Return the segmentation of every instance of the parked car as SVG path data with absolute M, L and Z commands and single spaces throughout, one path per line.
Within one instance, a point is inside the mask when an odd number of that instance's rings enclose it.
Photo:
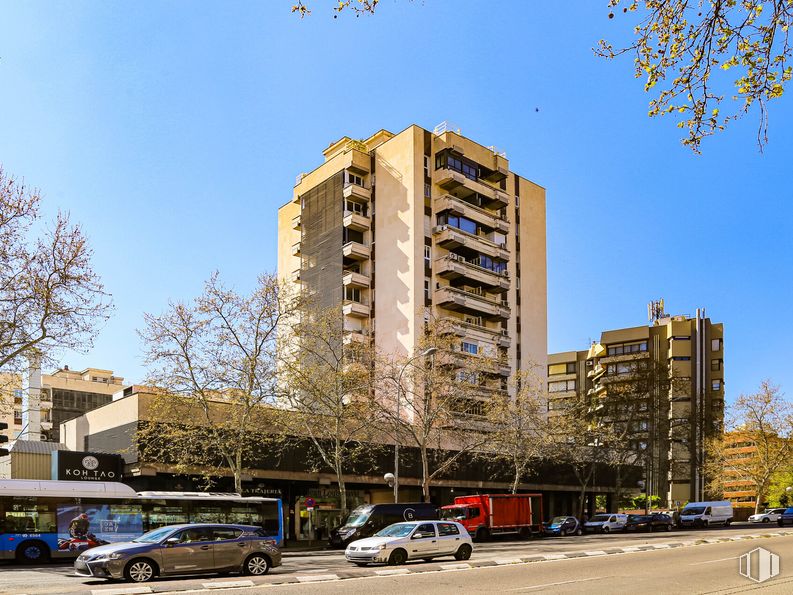
M 281 565 L 281 553 L 261 527 L 231 524 L 184 524 L 162 527 L 148 532 L 135 540 L 95 547 L 81 554 L 73 563 L 76 574 L 95 578 L 120 579 L 135 582 L 145 582 L 157 576 L 225 572 L 236 571 L 251 575 L 264 575 L 272 568 Z
M 793 507 L 789 507 L 781 514 L 777 521 L 777 522 L 780 527 L 786 524 L 793 524 Z
M 765 523 L 776 522 L 785 511 L 785 508 L 774 508 L 772 509 L 767 509 L 762 513 L 752 515 L 748 517 L 749 522 L 756 523 Z
M 578 519 L 572 516 L 558 516 L 543 525 L 543 535 L 557 536 L 574 535 L 580 536 L 584 532 Z
M 732 521 L 733 515 L 732 504 L 728 501 L 715 501 L 713 502 L 694 502 L 688 503 L 680 514 L 678 524 L 682 527 L 689 527 L 702 528 L 714 525 L 720 525 L 729 526 Z
M 656 529 L 670 531 L 673 529 L 674 523 L 672 519 L 669 515 L 660 513 L 654 513 L 647 515 L 629 515 L 624 528 L 626 532 L 643 531 L 655 531 Z
M 585 532 L 595 532 L 608 533 L 614 531 L 623 531 L 628 519 L 628 514 L 614 514 L 596 514 L 584 524 L 583 528 Z
M 461 524 L 450 521 L 424 521 L 395 523 L 377 532 L 374 536 L 354 541 L 346 547 L 345 556 L 347 560 L 360 566 L 364 566 L 370 563 L 386 563 L 390 565 L 402 565 L 408 560 L 417 559 L 429 560 L 444 556 L 452 556 L 457 560 L 468 560 L 473 552 L 472 538 Z
M 380 504 L 359 506 L 352 511 L 342 526 L 331 530 L 329 539 L 331 547 L 341 548 L 355 540 L 371 536 L 383 529 L 395 523 L 423 520 L 440 520 L 438 507 L 431 503 L 395 503 L 393 504 Z

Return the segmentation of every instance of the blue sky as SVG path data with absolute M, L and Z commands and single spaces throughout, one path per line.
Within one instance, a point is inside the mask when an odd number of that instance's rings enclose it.
M 276 208 L 289 199 L 296 174 L 319 165 L 322 148 L 341 136 L 364 137 L 383 127 L 397 132 L 413 122 L 430 129 L 443 120 L 455 122 L 466 136 L 507 150 L 511 168 L 547 188 L 549 350 L 584 349 L 603 329 L 645 324 L 647 301 L 663 296 L 669 312 L 692 314 L 698 306 L 725 325 L 727 399 L 732 399 L 769 377 L 793 393 L 788 305 L 793 297 L 792 173 L 793 113 L 789 95 L 770 106 L 770 143 L 761 156 L 755 143 L 756 119 L 750 116 L 704 144 L 702 157 L 682 147 L 673 120 L 649 120 L 642 83 L 633 78 L 631 58 L 611 63 L 594 57 L 591 48 L 601 36 L 617 40 L 633 27 L 626 19 L 608 19 L 607 1 L 580 0 L 560 10 L 556 3 L 498 2 L 459 0 L 384 0 L 376 17 L 332 19 L 329 0 L 313 0 L 314 14 L 303 21 L 289 13 L 290 0 L 258 2 L 8 2 L 0 5 L 0 161 L 7 171 L 42 189 L 50 215 L 62 208 L 82 223 L 95 249 L 95 264 L 114 299 L 117 311 L 87 354 L 66 353 L 63 364 L 111 368 L 133 382 L 144 377 L 138 336 L 143 312 L 161 312 L 169 300 L 191 298 L 214 269 L 240 290 L 250 287 L 259 271 L 273 270 L 276 263 Z

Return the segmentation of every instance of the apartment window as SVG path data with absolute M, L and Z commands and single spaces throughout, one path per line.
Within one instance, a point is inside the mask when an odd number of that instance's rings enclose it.
M 476 317 L 468 315 L 464 316 L 464 321 L 469 324 L 477 326 L 483 326 L 483 321 L 482 317 Z
M 691 337 L 689 336 L 674 336 L 669 339 L 671 341 L 690 341 Z
M 618 375 L 629 374 L 634 372 L 638 370 L 637 362 L 619 362 L 621 363 L 609 364 L 607 366 L 607 375 Z
M 716 379 L 712 380 L 712 390 L 715 391 L 719 391 L 721 388 L 721 380 L 719 379 Z
M 479 352 L 479 348 L 478 344 L 474 343 L 467 342 L 463 341 L 462 344 L 462 351 L 476 356 Z
M 14 389 L 13 394 L 15 398 L 23 398 L 24 394 L 23 390 L 21 389 Z
M 14 420 L 14 424 L 18 425 L 22 423 L 22 411 L 20 410 L 14 410 L 14 416 L 13 414 Z
M 424 171 L 424 176 L 426 177 L 430 177 L 430 156 L 428 155 L 424 155 L 423 157 Z
M 364 187 L 363 178 L 360 176 L 352 173 L 348 171 L 346 173 L 347 181 L 346 179 L 347 184 L 352 184 Z
M 476 235 L 478 227 L 476 222 L 465 217 L 461 217 L 456 215 L 450 215 L 442 214 L 444 215 L 439 215 L 437 219 L 438 225 L 449 225 L 470 233 Z
M 431 196 L 431 185 L 425 182 L 424 187 L 424 197 L 426 198 L 430 198 Z
M 349 287 L 345 287 L 345 299 L 356 302 L 361 302 L 361 290 L 358 288 Z
M 638 410 L 643 412 L 648 410 L 648 404 L 646 401 L 642 401 L 638 403 Z
M 425 301 L 429 301 L 431 299 L 430 296 L 430 280 L 425 278 L 424 283 L 424 295 Z
M 608 356 L 645 352 L 648 350 L 648 346 L 647 341 L 640 341 L 642 342 L 629 343 L 614 345 L 610 345 L 608 348 Z
M 647 431 L 648 427 L 648 422 L 645 420 L 641 420 L 639 421 L 633 422 L 632 427 L 632 431 L 636 431 L 640 432 Z
M 436 156 L 436 169 L 445 167 L 457 171 L 472 180 L 476 180 L 478 176 L 478 167 L 471 163 L 462 159 L 453 156 L 448 153 L 441 153 Z
M 424 248 L 424 261 L 426 269 L 431 267 L 431 246 L 425 245 Z
M 574 374 L 576 371 L 576 366 L 575 362 L 570 362 L 566 363 L 550 364 L 548 367 L 548 375 Z
M 712 349 L 714 352 L 722 350 L 722 346 L 723 340 L 720 338 L 716 339 L 712 339 L 711 343 Z
M 689 361 L 692 359 L 688 356 L 674 356 L 668 359 L 675 361 Z
M 361 215 L 366 215 L 365 207 L 363 204 L 347 200 L 349 201 L 345 201 L 345 210 L 351 212 Z
M 559 392 L 574 391 L 576 388 L 576 380 L 567 380 L 565 381 L 556 381 L 548 383 L 548 389 L 550 393 Z
M 362 244 L 364 243 L 364 236 L 362 232 L 344 227 L 343 230 L 343 239 L 345 244 L 348 242 L 356 242 Z
M 515 206 L 516 210 L 520 208 L 520 198 L 517 194 L 515 197 Z
M 711 371 L 720 371 L 722 368 L 722 360 L 720 359 L 714 359 L 712 360 L 711 361 Z

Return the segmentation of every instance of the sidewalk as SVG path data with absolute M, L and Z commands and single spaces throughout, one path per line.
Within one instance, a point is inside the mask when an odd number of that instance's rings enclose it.
M 300 555 L 310 552 L 322 552 L 333 553 L 343 550 L 334 550 L 330 548 L 328 542 L 325 540 L 310 540 L 297 542 L 291 541 L 286 543 L 282 549 L 282 556 L 286 557 Z

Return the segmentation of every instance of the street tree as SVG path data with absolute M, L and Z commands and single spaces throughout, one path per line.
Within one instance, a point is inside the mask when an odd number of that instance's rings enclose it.
M 748 395 L 742 394 L 729 409 L 725 426 L 727 434 L 710 440 L 707 444 L 706 474 L 710 478 L 712 491 L 723 491 L 724 482 L 740 480 L 753 488 L 755 502 L 755 513 L 759 513 L 768 494 L 771 482 L 778 473 L 789 467 L 793 449 L 793 404 L 786 400 L 778 387 L 766 380 L 761 383 L 758 392 Z
M 500 389 L 500 382 L 497 378 L 499 361 L 495 354 L 472 354 L 462 351 L 460 340 L 446 321 L 430 319 L 425 325 L 425 329 L 413 352 L 406 356 L 385 358 L 378 374 L 377 403 L 395 440 L 418 451 L 420 460 L 422 494 L 424 501 L 430 501 L 430 489 L 433 482 L 450 471 L 457 465 L 476 456 L 489 439 L 485 400 L 496 389 Z
M 148 417 L 160 421 L 140 427 L 137 437 L 138 445 L 147 456 L 175 465 L 177 471 L 213 476 L 222 468 L 228 470 L 234 479 L 235 491 L 241 491 L 243 474 L 253 458 L 277 447 L 282 439 L 278 432 L 281 413 L 275 408 L 277 393 L 276 326 L 296 308 L 294 299 L 271 274 L 260 274 L 253 290 L 246 295 L 226 287 L 215 272 L 205 284 L 202 294 L 191 302 L 171 302 L 163 315 L 145 314 L 143 328 L 139 333 L 143 342 L 149 371 L 147 380 L 155 394 Z
M 374 350 L 367 344 L 345 338 L 341 305 L 325 308 L 305 304 L 296 318 L 280 337 L 279 358 L 281 399 L 292 411 L 290 417 L 290 434 L 308 437 L 319 460 L 334 472 L 339 487 L 341 508 L 348 511 L 346 479 L 355 466 L 373 454 L 371 443 L 376 443 L 377 413 L 373 397 L 373 367 Z
M 645 78 L 645 91 L 658 90 L 658 94 L 649 103 L 649 117 L 672 115 L 679 117 L 677 127 L 688 129 L 683 144 L 699 154 L 703 139 L 725 129 L 728 123 L 756 108 L 759 114 L 757 141 L 761 151 L 768 139 L 768 102 L 782 96 L 786 85 L 793 76 L 793 69 L 790 65 L 791 47 L 788 31 L 793 22 L 793 4 L 788 0 L 641 0 L 609 0 L 610 18 L 621 12 L 637 22 L 633 27 L 634 39 L 629 44 L 615 46 L 605 40 L 600 41 L 595 51 L 598 56 L 610 59 L 626 54 L 634 56 L 636 78 Z M 734 103 L 724 104 L 725 97 L 730 97 Z
M 72 224 L 68 214 L 59 213 L 51 224 L 43 224 L 40 212 L 41 197 L 39 193 L 4 172 L 0 166 L 0 372 L 20 372 L 31 357 L 50 362 L 55 353 L 67 349 L 85 352 L 90 348 L 99 326 L 107 320 L 111 311 L 110 299 L 92 265 L 92 250 L 80 226 Z
M 548 456 L 547 405 L 547 393 L 543 377 L 539 373 L 535 365 L 511 378 L 511 391 L 496 391 L 488 400 L 485 406 L 487 419 L 491 431 L 487 442 L 481 449 L 493 460 L 508 465 L 512 472 L 511 493 L 516 493 L 521 482 L 544 456 Z

